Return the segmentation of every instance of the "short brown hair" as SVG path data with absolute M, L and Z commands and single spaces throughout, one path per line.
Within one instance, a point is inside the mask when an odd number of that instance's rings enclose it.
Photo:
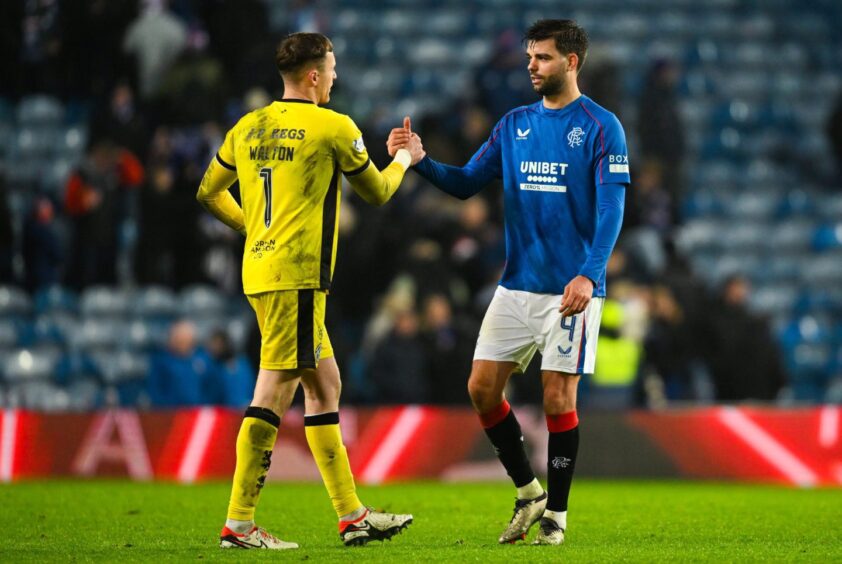
M 578 56 L 577 71 L 581 70 L 586 58 L 589 42 L 587 32 L 573 20 L 563 19 L 543 19 L 535 22 L 527 31 L 524 37 L 524 42 L 528 43 L 550 39 L 554 39 L 557 50 L 564 55 L 574 53 Z
M 306 33 L 302 32 L 288 35 L 280 42 L 277 48 L 275 58 L 277 68 L 282 76 L 296 73 L 302 70 L 308 63 L 317 62 L 320 69 L 323 64 L 327 53 L 333 51 L 333 45 L 327 37 L 318 33 Z

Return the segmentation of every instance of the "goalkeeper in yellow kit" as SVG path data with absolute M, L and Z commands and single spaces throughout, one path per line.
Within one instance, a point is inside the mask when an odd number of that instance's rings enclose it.
M 236 442 L 236 465 L 226 524 L 220 536 L 221 547 L 285 549 L 299 546 L 279 539 L 253 524 L 255 510 L 269 467 L 280 420 L 289 407 L 299 383 L 304 387 L 306 437 L 338 517 L 340 537 L 347 546 L 389 538 L 412 522 L 412 516 L 374 512 L 359 501 L 339 425 L 340 377 L 324 322 L 326 294 L 330 286 L 336 256 L 341 180 L 343 174 L 357 193 L 368 203 L 380 205 L 388 201 L 397 189 L 407 168 L 424 157 L 417 135 L 382 172 L 371 163 L 359 129 L 350 118 L 319 106 L 328 103 L 337 65 L 330 40 L 319 33 L 295 33 L 282 40 L 276 52 L 276 63 L 284 82 L 284 98 L 246 115 L 231 129 L 208 168 L 197 194 L 198 201 L 222 222 L 246 235 L 242 286 L 255 311 L 262 337 L 260 367 L 252 403 L 247 409 Z M 239 179 L 242 209 L 227 189 Z

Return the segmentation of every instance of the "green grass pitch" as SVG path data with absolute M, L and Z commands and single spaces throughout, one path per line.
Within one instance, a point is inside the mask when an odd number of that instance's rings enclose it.
M 567 541 L 563 547 L 497 545 L 496 540 L 512 513 L 513 489 L 507 484 L 460 484 L 414 483 L 359 488 L 362 500 L 381 509 L 414 513 L 414 524 L 392 540 L 349 549 L 341 545 L 327 496 L 321 485 L 269 483 L 262 496 L 257 522 L 283 539 L 297 541 L 302 548 L 290 552 L 226 550 L 217 549 L 217 536 L 223 522 L 229 488 L 227 484 L 184 486 L 172 484 L 140 484 L 118 481 L 64 481 L 24 483 L 0 486 L 0 562 L 259 561 L 263 560 L 375 562 L 626 562 L 779 561 L 842 562 L 842 490 L 800 490 L 757 486 L 670 482 L 606 482 L 581 480 L 573 484 Z

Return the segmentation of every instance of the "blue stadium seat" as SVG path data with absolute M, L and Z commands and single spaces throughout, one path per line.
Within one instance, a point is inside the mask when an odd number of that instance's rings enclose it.
M 102 389 L 96 380 L 88 379 L 82 379 L 71 383 L 65 388 L 68 400 L 68 410 L 73 411 L 90 411 L 99 407 L 102 405 Z
M 69 397 L 64 389 L 50 382 L 44 381 L 20 381 L 10 385 L 7 391 L 8 401 L 21 408 L 46 412 L 57 411 L 66 411 L 69 407 Z
M 724 207 L 716 192 L 711 190 L 700 189 L 695 191 L 685 198 L 682 204 L 682 214 L 685 220 L 699 219 L 704 218 L 713 218 L 723 213 Z
M 780 336 L 781 342 L 787 350 L 793 350 L 798 346 L 803 344 L 816 345 L 826 345 L 831 342 L 833 336 L 832 325 L 827 319 L 819 315 L 805 315 L 801 317 L 793 320 L 784 329 Z
M 148 356 L 141 354 L 133 353 L 126 351 L 120 351 L 118 352 L 101 352 L 92 354 L 92 360 L 103 380 L 108 385 L 117 385 L 124 382 L 136 380 L 144 380 L 148 371 Z
M 832 249 L 838 249 L 842 248 L 842 220 L 838 223 L 834 224 L 825 224 L 818 227 L 813 234 L 812 244 L 814 249 L 818 251 L 826 251 Z
M 158 349 L 163 348 L 167 342 L 170 323 L 165 321 L 150 321 L 139 319 L 131 322 L 128 326 L 127 342 L 131 350 L 149 352 Z
M 833 222 L 842 222 L 842 187 L 836 189 L 838 193 L 821 195 L 818 207 L 818 212 L 824 221 Z
M 730 227 L 730 229 L 720 232 L 717 238 L 717 243 L 719 247 L 730 253 L 741 253 L 752 252 L 756 255 L 768 246 L 768 242 L 771 235 L 774 231 L 774 227 L 766 224 L 750 222 L 735 222 Z
M 80 300 L 80 310 L 84 317 L 122 317 L 128 312 L 129 306 L 129 297 L 123 290 L 105 286 L 96 286 L 86 289 L 83 293 Z
M 789 284 L 777 284 L 773 285 L 760 287 L 754 290 L 750 297 L 750 304 L 753 309 L 765 315 L 770 315 L 782 312 L 788 313 L 794 309 L 798 299 L 798 290 Z
M 802 219 L 795 221 L 787 221 L 778 225 L 772 233 L 769 241 L 773 250 L 777 253 L 786 253 L 805 252 L 809 250 L 811 243 L 812 235 L 815 228 L 815 223 L 809 220 Z
M 199 285 L 188 287 L 181 291 L 180 296 L 181 315 L 193 318 L 202 317 L 219 317 L 223 315 L 227 308 L 227 299 L 220 291 L 212 287 Z
M 64 118 L 64 108 L 60 100 L 49 96 L 41 95 L 26 96 L 19 102 L 17 110 L 17 122 L 22 125 L 37 124 L 58 124 L 62 122 Z
M 75 350 L 84 350 L 89 352 L 110 351 L 126 344 L 126 327 L 124 323 L 117 320 L 102 318 L 90 318 L 84 320 L 69 337 L 71 346 Z
M 812 257 L 808 260 L 803 273 L 804 278 L 811 286 L 819 288 L 837 288 L 842 286 L 842 252 L 837 251 L 826 253 Z
M 816 212 L 816 204 L 814 196 L 808 192 L 796 189 L 788 192 L 781 202 L 777 215 L 781 218 L 786 218 L 797 215 L 806 216 L 813 216 Z
M 68 386 L 73 384 L 74 382 L 91 380 L 100 382 L 103 378 L 97 366 L 93 361 L 90 355 L 84 351 L 72 351 L 61 356 L 56 365 L 55 379 L 60 384 Z
M 147 319 L 157 319 L 166 321 L 170 321 L 179 314 L 179 305 L 175 294 L 171 289 L 160 286 L 151 286 L 137 290 L 131 299 L 131 313 L 136 317 Z
M 35 313 L 60 312 L 74 313 L 78 312 L 78 297 L 72 290 L 59 286 L 51 286 L 51 287 L 40 290 L 34 295 Z
M 33 343 L 38 344 L 55 345 L 64 347 L 69 344 L 71 335 L 73 335 L 79 325 L 79 321 L 72 313 L 64 311 L 57 311 L 38 315 L 32 325 L 33 333 Z
M 21 345 L 20 325 L 16 320 L 10 319 L 0 319 L 0 349 L 7 350 L 15 348 Z
M 60 128 L 47 126 L 39 126 L 37 127 L 22 127 L 18 129 L 12 150 L 12 155 L 17 159 L 28 159 L 41 160 L 46 157 L 52 157 L 55 152 L 56 140 L 60 135 Z
M 842 287 L 837 287 L 833 288 L 827 288 L 820 290 L 802 290 L 797 301 L 796 306 L 798 313 L 803 315 L 810 314 L 820 314 L 834 316 L 838 318 L 842 318 Z M 842 332 L 838 335 L 842 338 Z
M 727 207 L 729 214 L 736 219 L 740 221 L 756 222 L 757 221 L 770 221 L 778 208 L 779 204 L 779 196 L 776 192 L 759 191 L 739 194 L 733 199 Z
M 27 293 L 23 290 L 14 286 L 0 286 L 0 318 L 4 317 L 23 316 L 30 314 L 32 307 L 32 303 Z
M 6 356 L 2 372 L 6 381 L 11 383 L 29 381 L 45 381 L 53 378 L 58 357 L 58 353 L 52 350 L 32 348 L 34 349 L 19 349 Z

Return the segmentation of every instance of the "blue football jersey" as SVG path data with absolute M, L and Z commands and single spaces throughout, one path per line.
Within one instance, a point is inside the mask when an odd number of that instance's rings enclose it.
M 467 167 L 490 171 L 503 180 L 507 260 L 501 283 L 505 288 L 532 292 L 561 294 L 568 283 L 582 271 L 593 243 L 598 215 L 597 192 L 602 184 L 630 184 L 628 153 L 624 132 L 617 117 L 584 95 L 560 109 L 546 109 L 542 101 L 512 110 L 499 121 L 489 138 L 475 154 Z M 605 268 L 589 276 L 595 281 L 594 296 L 605 296 Z

